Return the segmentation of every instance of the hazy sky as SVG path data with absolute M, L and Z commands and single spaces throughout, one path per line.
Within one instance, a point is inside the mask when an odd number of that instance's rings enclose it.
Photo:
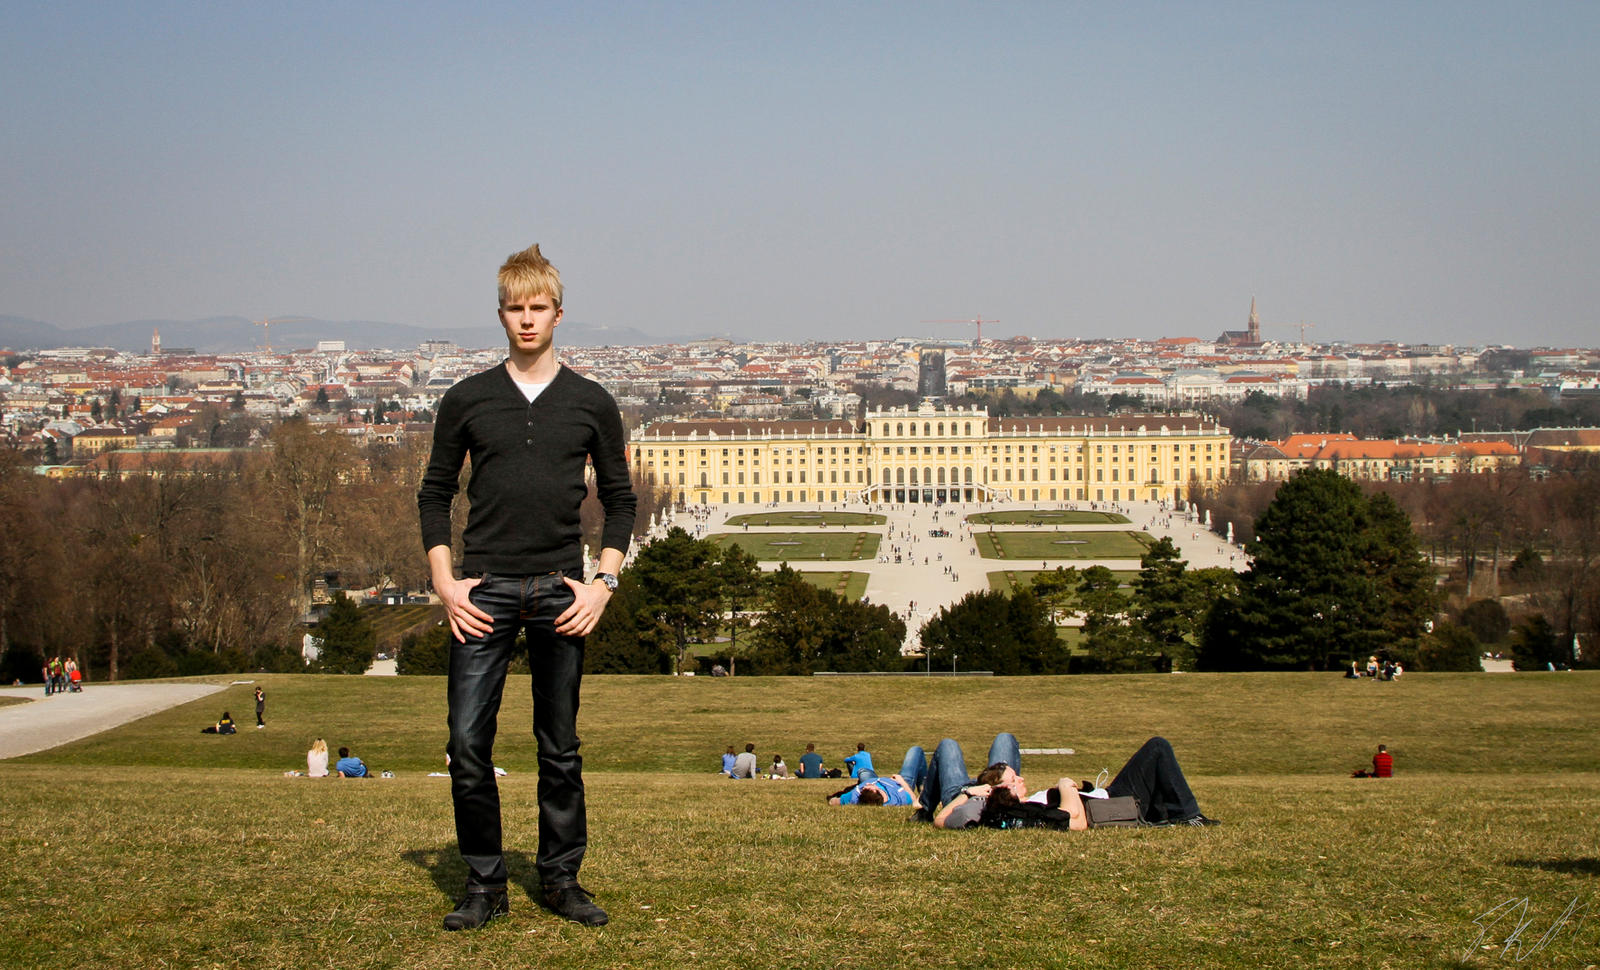
M 1266 324 L 1315 323 L 1310 338 L 1599 345 L 1600 272 L 1600 3 L 828 3 L 306 3 L 6 2 L 0 46 L 0 311 L 71 326 L 146 318 L 289 315 L 493 328 L 494 272 L 505 255 L 537 240 L 565 274 L 569 320 L 668 334 L 716 332 L 742 339 L 968 334 L 971 328 L 923 320 L 987 316 L 992 336 L 1202 335 L 1243 327 L 1252 295 Z

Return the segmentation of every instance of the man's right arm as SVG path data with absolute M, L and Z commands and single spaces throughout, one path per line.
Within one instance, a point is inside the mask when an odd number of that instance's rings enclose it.
M 461 425 L 463 414 L 459 393 L 447 392 L 441 401 L 436 419 L 430 459 L 417 495 L 420 527 L 434 589 L 445 606 L 453 635 L 463 643 L 468 636 L 485 636 L 492 627 L 492 618 L 469 601 L 470 590 L 481 580 L 455 578 L 451 541 L 452 531 L 450 511 L 457 492 L 460 472 L 467 451 Z
M 453 635 L 459 642 L 465 642 L 468 636 L 483 637 L 492 630 L 493 618 L 470 602 L 470 591 L 482 581 L 475 578 L 458 580 L 454 576 L 452 549 L 448 544 L 434 546 L 428 549 L 428 557 L 433 586 L 445 606 Z
M 436 418 L 429 461 L 417 494 L 417 500 L 422 540 L 432 563 L 432 549 L 439 545 L 449 546 L 452 539 L 451 508 L 457 492 L 460 472 L 468 450 L 461 426 L 463 413 L 454 387 L 441 400 Z

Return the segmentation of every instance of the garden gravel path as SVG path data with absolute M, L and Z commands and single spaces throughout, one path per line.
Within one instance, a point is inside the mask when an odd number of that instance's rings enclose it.
M 42 685 L 0 688 L 0 696 L 22 697 L 30 702 L 0 706 L 0 759 L 11 758 L 51 748 L 95 734 L 225 689 L 224 684 L 180 683 L 158 684 L 87 684 L 80 693 L 60 693 L 45 697 Z

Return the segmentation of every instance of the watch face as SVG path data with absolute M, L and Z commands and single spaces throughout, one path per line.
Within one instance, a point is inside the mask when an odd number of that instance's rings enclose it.
M 608 573 L 599 573 L 595 575 L 609 590 L 615 591 L 619 584 L 617 577 Z

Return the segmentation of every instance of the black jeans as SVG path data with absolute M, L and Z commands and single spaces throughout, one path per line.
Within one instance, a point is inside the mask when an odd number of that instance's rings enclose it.
M 472 603 L 495 619 L 489 635 L 460 642 L 452 638 L 448 685 L 450 769 L 458 844 L 469 871 L 467 889 L 504 888 L 508 878 L 503 856 L 500 802 L 492 755 L 506 672 L 519 631 L 526 630 L 534 709 L 533 729 L 538 749 L 539 842 L 536 863 L 542 884 L 547 888 L 575 884 L 587 844 L 586 811 L 576 724 L 583 657 L 583 637 L 556 635 L 553 620 L 575 600 L 562 572 L 532 576 L 485 575 L 469 595 Z
M 1145 821 L 1155 823 L 1182 821 L 1200 814 L 1197 802 L 1179 766 L 1170 743 L 1160 737 L 1152 737 L 1127 762 L 1107 788 L 1108 794 L 1114 797 L 1132 795 L 1139 799 Z

